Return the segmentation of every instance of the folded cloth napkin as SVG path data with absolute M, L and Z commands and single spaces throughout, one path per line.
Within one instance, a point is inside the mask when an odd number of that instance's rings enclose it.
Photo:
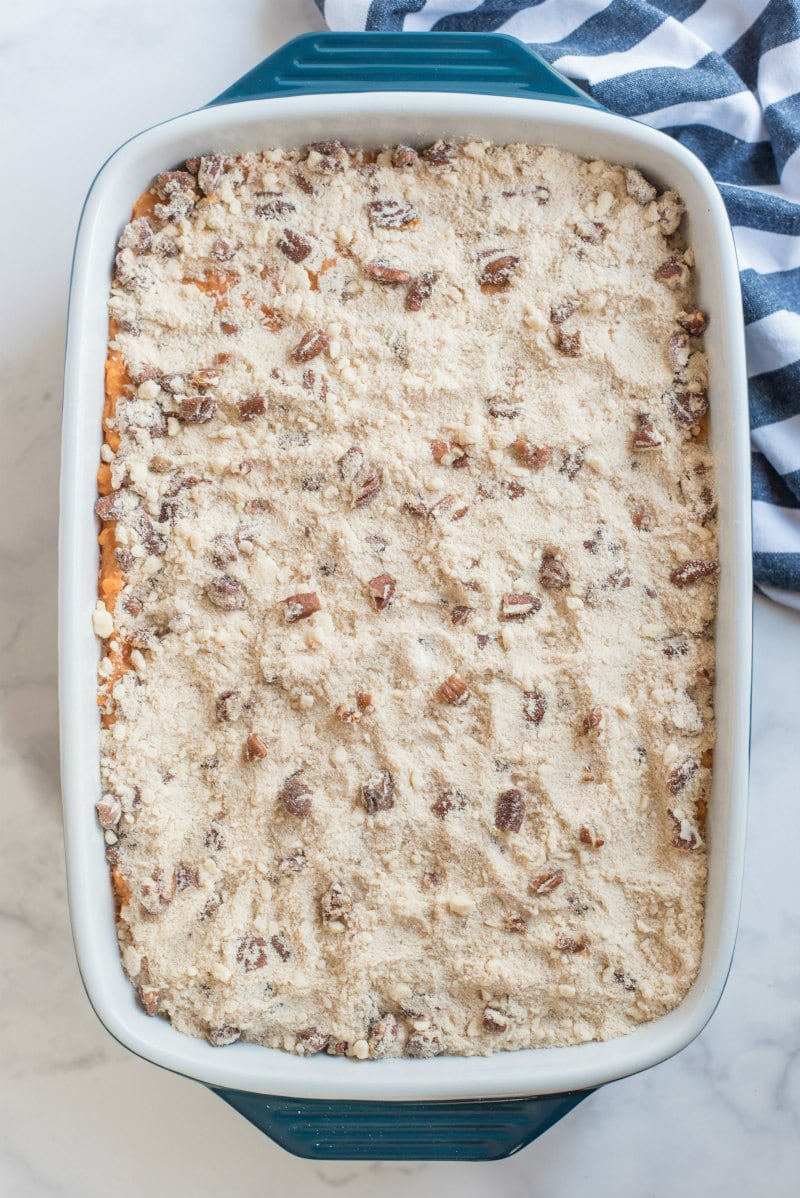
M 323 0 L 316 0 L 331 29 L 502 32 L 521 38 L 607 108 L 663 130 L 699 155 L 716 180 L 731 219 L 740 266 L 747 340 L 753 477 L 754 566 L 756 584 L 765 595 L 800 609 L 800 0 L 544 0 Z

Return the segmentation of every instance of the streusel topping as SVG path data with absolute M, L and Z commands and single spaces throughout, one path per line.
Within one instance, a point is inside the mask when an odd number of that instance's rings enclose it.
M 667 1012 L 683 999 L 700 966 L 706 867 L 703 831 L 713 742 L 713 627 L 717 564 L 714 469 L 706 438 L 707 368 L 679 197 L 657 192 L 637 171 L 539 146 L 472 143 L 364 152 L 329 144 L 191 161 L 158 177 L 120 238 L 110 304 L 112 320 L 101 488 L 103 566 L 95 629 L 101 638 L 102 800 L 98 807 L 118 897 L 121 958 L 146 1010 L 218 1045 L 241 1038 L 306 1054 L 323 1050 L 356 1058 L 476 1053 L 613 1038 Z

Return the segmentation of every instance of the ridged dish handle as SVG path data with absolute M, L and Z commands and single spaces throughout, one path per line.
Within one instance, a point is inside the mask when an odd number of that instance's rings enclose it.
M 489 1100 L 418 1102 L 296 1100 L 214 1087 L 217 1094 L 287 1151 L 302 1158 L 325 1160 L 412 1160 L 487 1161 L 505 1158 L 520 1150 L 558 1121 L 592 1091 L 573 1092 L 547 1096 Z
M 328 32 L 302 35 L 285 44 L 212 101 L 211 105 L 295 94 L 348 93 L 371 91 L 429 91 L 488 94 L 551 100 L 594 107 L 600 106 L 519 40 L 508 35 L 465 33 Z

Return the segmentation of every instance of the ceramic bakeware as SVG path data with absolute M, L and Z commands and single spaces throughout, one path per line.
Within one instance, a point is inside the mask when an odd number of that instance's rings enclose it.
M 60 670 L 62 778 L 69 893 L 74 939 L 83 981 L 96 1014 L 115 1038 L 141 1057 L 207 1085 L 290 1151 L 319 1158 L 494 1159 L 518 1150 L 598 1086 L 658 1063 L 685 1047 L 704 1027 L 721 996 L 733 953 L 741 889 L 748 766 L 751 636 L 751 564 L 748 420 L 739 280 L 730 229 L 718 191 L 698 158 L 660 132 L 604 111 L 514 39 L 493 34 L 316 34 L 299 38 L 271 56 L 207 107 L 159 124 L 125 143 L 101 169 L 86 199 L 76 245 L 71 290 L 65 377 L 61 497 Z M 214 152 L 231 153 L 338 138 L 353 146 L 403 142 L 425 145 L 440 137 L 548 143 L 586 156 L 637 167 L 658 185 L 677 188 L 687 206 L 688 241 L 695 248 L 700 306 L 712 315 L 706 340 L 711 370 L 711 440 L 718 464 L 721 575 L 716 635 L 718 740 L 707 833 L 709 864 L 704 953 L 699 977 L 678 1009 L 623 1038 L 571 1047 L 502 1052 L 486 1057 L 356 1062 L 323 1054 L 305 1058 L 242 1042 L 221 1049 L 179 1034 L 164 1020 L 144 1015 L 120 966 L 108 872 L 93 807 L 99 793 L 99 718 L 95 700 L 98 645 L 90 626 L 97 582 L 96 470 L 100 446 L 109 285 L 116 242 L 136 199 L 156 174 L 191 156 Z

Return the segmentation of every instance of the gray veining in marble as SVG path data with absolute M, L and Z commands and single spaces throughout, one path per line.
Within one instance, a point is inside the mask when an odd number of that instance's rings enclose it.
M 153 0 L 111 5 L 101 0 L 7 0 L 0 12 L 0 110 L 3 114 L 2 285 L 0 292 L 0 791 L 4 819 L 0 839 L 0 1193 L 6 1198 L 131 1198 L 172 1196 L 256 1198 L 266 1193 L 361 1198 L 434 1195 L 449 1187 L 465 1198 L 491 1192 L 503 1198 L 683 1198 L 723 1192 L 730 1198 L 794 1198 L 800 1191 L 800 906 L 797 901 L 798 787 L 800 736 L 800 616 L 759 601 L 756 614 L 752 803 L 741 936 L 729 985 L 711 1025 L 683 1054 L 655 1069 L 607 1088 L 590 1098 L 529 1150 L 497 1165 L 312 1164 L 289 1157 L 203 1088 L 143 1063 L 116 1045 L 98 1023 L 83 994 L 72 951 L 65 899 L 58 789 L 55 641 L 55 563 L 60 384 L 68 273 L 75 226 L 87 185 L 104 157 L 137 129 L 206 101 L 288 37 L 322 25 L 313 0 L 174 4 Z

